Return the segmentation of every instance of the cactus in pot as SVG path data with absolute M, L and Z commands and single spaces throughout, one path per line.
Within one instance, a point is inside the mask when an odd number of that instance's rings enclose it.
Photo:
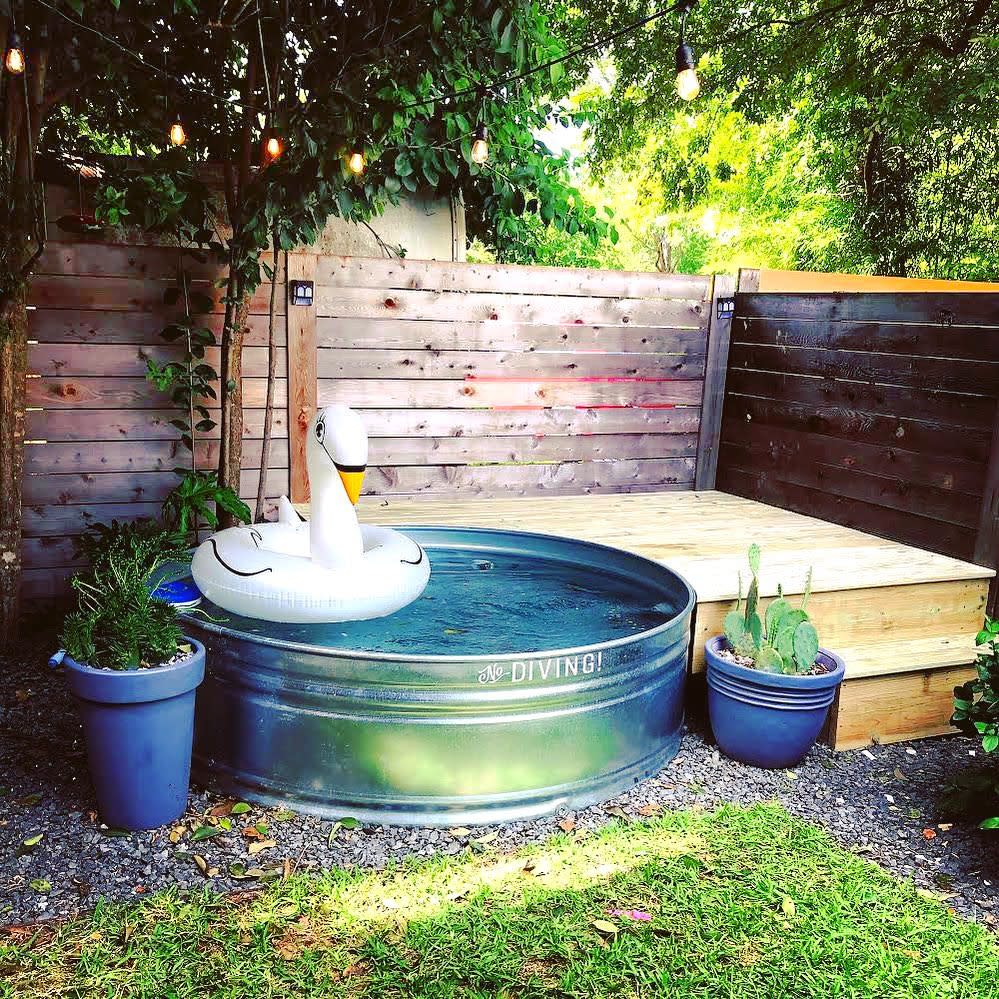
M 751 581 L 744 601 L 740 574 L 736 607 L 725 617 L 724 634 L 714 636 L 705 643 L 706 675 L 711 726 L 720 749 L 734 759 L 758 767 L 787 767 L 797 765 L 818 738 L 845 675 L 845 663 L 833 651 L 819 647 L 818 633 L 807 612 L 812 576 L 809 569 L 800 607 L 793 607 L 780 589 L 764 611 L 759 602 L 760 549 L 754 543 L 748 553 Z
M 761 616 L 759 601 L 759 584 L 760 548 L 754 543 L 747 552 L 752 581 L 743 602 L 741 573 L 736 608 L 727 615 L 724 622 L 725 637 L 731 650 L 737 655 L 751 660 L 754 668 L 768 673 L 806 674 L 812 670 L 819 650 L 818 634 L 806 611 L 811 587 L 811 568 L 808 573 L 800 608 L 793 608 L 778 586 L 778 594 Z

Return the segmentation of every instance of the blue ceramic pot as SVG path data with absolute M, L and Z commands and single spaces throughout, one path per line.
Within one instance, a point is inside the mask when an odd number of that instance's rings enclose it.
M 828 667 L 829 672 L 818 675 L 775 674 L 744 667 L 719 656 L 719 652 L 728 647 L 724 636 L 716 636 L 706 643 L 708 702 L 711 725 L 718 745 L 725 754 L 739 761 L 763 768 L 787 768 L 799 763 L 818 738 L 844 676 L 844 663 L 837 655 L 821 649 L 816 659 Z
M 191 761 L 196 688 L 205 676 L 205 647 L 192 639 L 185 639 L 196 649 L 193 655 L 177 663 L 156 668 L 121 671 L 94 668 L 65 657 L 69 685 L 78 702 L 83 722 L 89 766 L 102 820 L 109 826 L 131 830 L 157 827 L 176 819 L 186 810 Z

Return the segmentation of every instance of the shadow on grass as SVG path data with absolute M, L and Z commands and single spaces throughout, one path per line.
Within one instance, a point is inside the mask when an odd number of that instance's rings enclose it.
M 770 804 L 746 809 L 726 807 L 713 814 L 683 811 L 646 823 L 609 826 L 595 834 L 558 836 L 545 846 L 509 856 L 475 856 L 456 861 L 436 860 L 376 873 L 335 872 L 295 877 L 250 898 L 165 893 L 133 906 L 100 906 L 93 915 L 0 946 L 0 994 L 15 996 L 297 997 L 380 996 L 461 997 L 494 996 L 869 996 L 928 997 L 989 995 L 999 974 L 999 951 L 989 934 L 835 844 L 824 833 Z

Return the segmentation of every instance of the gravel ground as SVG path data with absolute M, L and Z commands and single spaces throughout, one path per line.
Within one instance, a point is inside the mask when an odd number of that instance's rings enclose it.
M 381 867 L 394 858 L 478 849 L 505 850 L 546 838 L 558 830 L 559 817 L 466 830 L 378 827 L 333 829 L 332 822 L 261 807 L 229 817 L 233 830 L 192 845 L 191 832 L 212 808 L 225 810 L 226 800 L 203 792 L 192 793 L 184 834 L 173 844 L 169 829 L 116 836 L 97 821 L 77 720 L 62 677 L 44 666 L 55 641 L 46 636 L 0 656 L 0 925 L 58 917 L 89 908 L 99 897 L 130 899 L 169 885 L 203 886 L 208 873 L 216 890 L 244 890 L 260 879 L 234 879 L 229 872 L 233 862 L 271 874 L 290 868 L 345 866 Z M 823 826 L 841 843 L 946 899 L 958 912 L 994 926 L 999 915 L 999 858 L 995 836 L 944 814 L 938 801 L 942 787 L 956 775 L 983 762 L 975 741 L 952 737 L 837 754 L 817 747 L 796 771 L 760 771 L 722 758 L 701 731 L 686 733 L 679 756 L 660 773 L 614 800 L 561 819 L 581 829 L 597 826 L 615 817 L 649 815 L 660 809 L 778 800 L 794 814 Z M 266 833 L 250 839 L 243 831 L 265 822 Z M 274 839 L 275 843 L 250 856 L 248 845 Z M 29 851 L 23 843 L 42 833 L 41 841 Z

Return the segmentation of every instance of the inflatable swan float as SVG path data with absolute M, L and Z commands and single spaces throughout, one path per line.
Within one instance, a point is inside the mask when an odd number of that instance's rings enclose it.
M 309 425 L 307 440 L 307 466 L 311 489 L 311 520 L 305 523 L 285 496 L 279 502 L 279 521 L 229 528 L 214 534 L 198 547 L 192 561 L 192 576 L 204 595 L 223 609 L 248 617 L 285 623 L 313 623 L 368 619 L 388 615 L 407 605 L 422 593 L 430 576 L 429 558 L 418 543 L 398 532 L 384 527 L 359 525 L 355 509 L 367 461 L 368 440 L 358 415 L 344 406 L 332 406 L 318 412 Z

